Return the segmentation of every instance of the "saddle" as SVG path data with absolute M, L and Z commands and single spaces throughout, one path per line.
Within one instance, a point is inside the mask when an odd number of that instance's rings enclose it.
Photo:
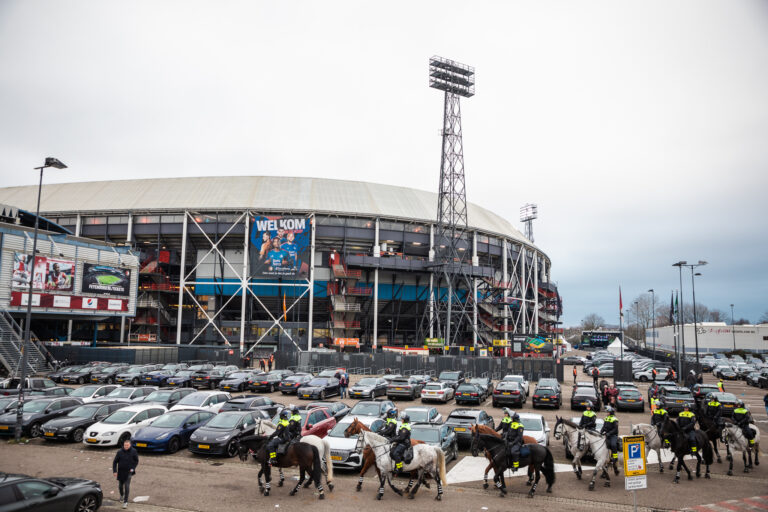
M 520 457 L 521 459 L 529 456 L 530 454 L 530 448 L 526 445 L 522 445 L 521 449 L 520 450 Z
M 277 455 L 280 456 L 284 455 L 289 447 L 294 444 L 300 441 L 298 440 L 300 439 L 294 438 L 287 442 L 283 442 L 279 443 L 276 452 Z
M 406 464 L 410 464 L 413 459 L 413 447 L 409 445 L 403 453 L 403 462 Z M 393 457 L 394 453 L 396 450 L 398 445 L 394 444 L 390 450 L 390 457 Z

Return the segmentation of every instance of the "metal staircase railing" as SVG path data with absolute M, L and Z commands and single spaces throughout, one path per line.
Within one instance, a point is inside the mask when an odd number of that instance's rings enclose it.
M 6 369 L 11 376 L 15 376 L 19 374 L 22 354 L 20 348 L 23 344 L 23 330 L 19 324 L 13 319 L 7 311 L 0 310 L 0 362 Z M 53 369 L 48 362 L 50 355 L 47 356 L 43 353 L 38 345 L 40 342 L 34 334 L 30 332 L 31 343 L 28 345 L 29 351 L 27 362 L 27 372 L 32 375 Z

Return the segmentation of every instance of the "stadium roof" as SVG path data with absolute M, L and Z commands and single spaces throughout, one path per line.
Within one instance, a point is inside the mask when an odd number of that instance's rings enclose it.
M 197 177 L 100 181 L 44 185 L 40 209 L 47 214 L 132 212 L 175 211 L 186 209 L 198 211 L 217 211 L 250 209 L 266 211 L 309 211 L 321 213 L 369 216 L 434 222 L 437 210 L 437 194 L 410 188 L 366 182 L 313 178 L 259 176 L 236 176 L 232 177 Z M 503 218 L 474 204 L 468 203 L 468 222 L 471 227 L 487 232 L 494 233 L 532 245 L 522 234 Z M 0 202 L 27 209 L 35 209 L 37 186 L 0 188 Z

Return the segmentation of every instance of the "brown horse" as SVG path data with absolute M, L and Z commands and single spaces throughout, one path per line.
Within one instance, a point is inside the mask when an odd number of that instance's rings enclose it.
M 470 431 L 474 437 L 475 433 L 488 434 L 500 438 L 501 434 L 489 426 L 480 424 L 476 424 L 471 427 Z M 493 467 L 493 458 L 491 453 L 487 450 L 485 450 L 485 457 L 489 460 L 489 464 L 486 468 L 484 474 L 484 488 L 487 489 L 489 485 L 488 482 L 488 473 Z M 532 466 L 528 466 L 528 480 L 525 485 L 531 485 L 534 477 L 534 470 Z M 523 440 L 523 444 L 538 444 L 534 438 L 524 435 Z
M 365 447 L 362 454 L 363 458 L 363 462 L 356 490 L 361 492 L 364 475 L 372 465 L 381 481 L 381 475 L 379 470 L 375 463 L 375 456 L 373 450 L 369 447 Z M 349 438 L 354 435 L 358 435 L 362 431 L 370 431 L 369 428 L 355 417 L 351 423 L 344 432 L 345 437 Z M 410 479 L 407 487 L 406 492 L 410 489 L 414 482 L 414 478 L 418 477 L 418 471 L 414 471 L 410 473 Z M 411 439 L 411 447 L 419 444 L 423 444 L 423 441 Z M 427 488 L 430 488 L 424 476 L 423 483 Z

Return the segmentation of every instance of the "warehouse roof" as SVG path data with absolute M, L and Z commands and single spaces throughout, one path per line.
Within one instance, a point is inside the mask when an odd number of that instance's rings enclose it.
M 251 209 L 263 211 L 304 211 L 393 218 L 434 222 L 437 210 L 437 194 L 410 188 L 365 182 L 314 178 L 261 176 L 235 176 L 231 177 L 199 177 L 100 181 L 47 185 L 43 187 L 41 211 L 48 214 L 168 211 L 188 209 L 197 211 Z M 505 219 L 474 204 L 468 203 L 468 222 L 471 227 L 511 238 L 530 245 L 529 241 Z M 27 209 L 35 209 L 37 186 L 0 188 L 0 202 Z

